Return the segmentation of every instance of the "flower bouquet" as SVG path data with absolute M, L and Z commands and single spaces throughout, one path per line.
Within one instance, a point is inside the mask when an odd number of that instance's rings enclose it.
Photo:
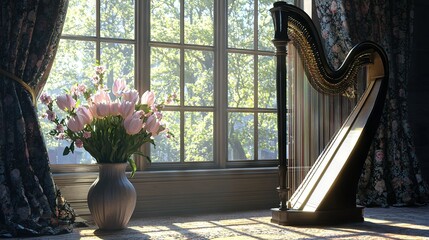
M 70 145 L 64 148 L 63 156 L 74 152 L 75 147 L 84 148 L 99 163 L 124 163 L 128 161 L 132 169 L 132 177 L 136 170 L 136 165 L 132 157 L 133 154 L 143 155 L 139 148 L 146 142 L 154 144 L 153 137 L 164 132 L 168 138 L 171 135 L 163 122 L 161 111 L 165 105 L 174 100 L 174 95 L 169 96 L 166 100 L 159 104 L 155 104 L 155 96 L 153 92 L 147 91 L 140 97 L 136 90 L 128 88 L 124 80 L 116 79 L 113 84 L 111 91 L 104 85 L 103 80 L 105 68 L 98 65 L 95 70 L 96 74 L 92 79 L 93 87 L 88 87 L 83 84 L 76 84 L 63 95 L 57 96 L 55 100 L 43 92 L 40 100 L 48 107 L 44 116 L 57 126 L 49 133 L 59 139 L 67 139 L 71 141 Z M 54 102 L 65 114 L 65 118 L 60 118 L 53 109 Z

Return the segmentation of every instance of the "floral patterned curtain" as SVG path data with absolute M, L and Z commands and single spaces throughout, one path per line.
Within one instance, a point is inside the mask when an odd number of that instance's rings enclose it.
M 40 130 L 35 106 L 33 101 L 37 93 L 34 89 L 42 89 L 45 82 L 56 51 L 66 12 L 68 0 L 1 0 L 0 5 L 0 233 L 0 237 L 29 236 L 48 234 L 54 234 L 70 230 L 59 226 L 60 219 L 58 213 L 60 204 L 57 200 L 57 191 L 50 172 L 48 156 L 43 138 Z
M 407 84 L 410 73 L 410 57 L 412 38 L 413 12 L 413 1 L 375 0 L 316 0 L 316 10 L 320 22 L 322 37 L 333 68 L 337 68 L 341 63 L 352 46 L 364 40 L 371 40 L 380 44 L 386 50 L 389 60 L 389 88 L 381 122 L 365 163 L 359 184 L 357 198 L 359 204 L 366 206 L 393 206 L 416 205 L 428 202 L 429 189 L 422 177 L 418 160 L 415 153 L 407 117 Z

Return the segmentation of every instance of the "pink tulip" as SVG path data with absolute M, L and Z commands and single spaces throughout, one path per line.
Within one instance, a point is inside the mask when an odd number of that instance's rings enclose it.
M 82 107 L 78 107 L 76 111 L 76 115 L 84 125 L 87 124 L 91 123 L 93 118 L 92 114 L 89 109 L 86 108 L 86 107 L 80 106 Z
M 154 93 L 150 91 L 147 91 L 142 95 L 141 100 L 141 104 L 145 104 L 149 106 L 152 106 L 153 105 L 155 101 L 155 97 Z
M 110 105 L 110 115 L 115 116 L 120 115 L 119 108 L 120 104 L 117 102 L 112 102 Z
M 89 108 L 90 111 L 94 119 L 95 118 L 100 118 L 97 114 L 97 105 L 92 103 L 90 103 Z
M 87 88 L 85 84 L 81 83 L 80 84 L 72 86 L 71 91 L 72 95 L 77 96 L 77 97 L 81 96 L 85 93 Z
M 56 99 L 57 104 L 60 109 L 64 111 L 71 110 L 75 108 L 76 102 L 72 97 L 71 95 L 67 94 L 59 96 Z
M 91 132 L 87 131 L 86 130 L 83 134 L 83 136 L 86 140 L 87 139 L 91 137 Z
M 56 115 L 55 112 L 51 111 L 52 110 L 48 110 L 46 111 L 47 117 L 47 119 L 51 121 L 54 121 L 56 119 Z
M 143 114 L 143 112 L 141 111 L 136 111 L 131 115 L 127 117 L 124 121 L 124 127 L 127 133 L 127 134 L 132 135 L 136 134 L 140 132 L 143 126 L 143 121 L 141 118 Z
M 133 90 L 130 90 L 123 92 L 122 96 L 122 100 L 128 101 L 133 103 L 136 104 L 139 100 L 139 94 L 135 89 L 131 89 Z
M 110 104 L 108 103 L 99 103 L 94 105 L 96 105 L 96 112 L 98 117 L 101 118 L 105 117 L 109 115 L 110 115 Z
M 59 132 L 62 133 L 64 132 L 64 126 L 62 124 L 58 124 L 55 129 Z
M 120 114 L 124 119 L 128 117 L 130 115 L 135 111 L 135 104 L 132 102 L 127 101 L 123 100 L 120 104 L 118 109 Z
M 153 135 L 151 136 L 156 136 L 158 135 L 158 131 L 160 127 L 160 123 L 154 115 L 152 115 L 147 119 L 145 127 L 146 131 L 150 132 Z
M 48 95 L 46 93 L 42 93 L 42 95 L 40 97 L 41 102 L 46 105 L 48 105 L 52 102 L 52 98 Z
M 73 117 L 71 118 L 70 118 L 67 125 L 68 129 L 69 129 L 74 132 L 78 132 L 84 129 L 84 125 L 80 120 L 78 117 Z
M 96 66 L 95 69 L 96 74 L 99 75 L 104 73 L 106 69 L 104 66 Z
M 126 86 L 125 81 L 122 79 L 116 79 L 113 84 L 112 88 L 113 94 L 117 97 L 123 94 L 121 93 L 125 90 Z
M 109 94 L 105 91 L 101 89 L 99 89 L 94 95 L 92 99 L 93 103 L 97 104 L 100 103 L 110 103 L 111 101 Z
M 76 139 L 75 142 L 75 146 L 78 148 L 82 148 L 83 146 L 83 141 L 80 139 Z

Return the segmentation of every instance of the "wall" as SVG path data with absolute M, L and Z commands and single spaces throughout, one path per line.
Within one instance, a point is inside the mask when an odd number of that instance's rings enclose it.
M 427 24 L 429 23 L 429 2 L 426 0 L 415 0 L 415 6 L 414 39 L 414 44 L 412 52 L 412 68 L 411 75 L 409 79 L 408 105 L 409 107 L 409 119 L 415 145 L 416 149 L 416 153 L 421 165 L 423 176 L 429 184 L 429 105 L 429 73 L 428 69 L 429 59 L 429 33 Z
M 278 173 L 277 168 L 252 168 L 248 169 L 227 169 L 205 170 L 171 171 L 148 171 L 138 172 L 130 180 L 136 188 L 137 202 L 133 217 L 156 216 L 170 216 L 188 214 L 264 209 L 268 211 L 274 207 L 278 207 L 278 195 L 276 189 L 278 185 Z M 63 173 L 54 175 L 55 183 L 59 186 L 64 196 L 80 216 L 84 217 L 89 215 L 86 199 L 89 188 L 96 178 L 98 173 Z

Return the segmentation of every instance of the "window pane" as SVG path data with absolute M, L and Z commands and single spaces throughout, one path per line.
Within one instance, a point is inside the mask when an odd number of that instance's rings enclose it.
M 185 87 L 184 91 L 185 95 L 185 105 L 192 106 L 213 106 L 214 88 L 213 73 L 213 69 L 214 61 L 213 52 L 203 51 L 196 51 L 187 50 L 185 53 Z
M 135 4 L 134 0 L 100 0 L 100 33 L 102 37 L 117 38 L 130 39 L 134 39 L 134 24 L 135 20 L 134 9 Z
M 95 36 L 96 34 L 96 1 L 88 1 L 74 0 L 70 0 L 68 6 L 66 18 L 63 29 L 62 34 L 68 35 L 72 35 Z
M 180 52 L 178 49 L 160 48 L 151 48 L 151 90 L 154 91 L 157 97 L 163 99 L 170 94 L 175 93 L 180 97 Z
M 274 35 L 274 30 L 272 22 L 271 14 L 269 11 L 273 6 L 273 1 L 271 0 L 259 0 L 258 19 L 258 48 L 259 50 L 263 50 L 274 51 L 274 47 L 271 41 L 273 39 Z
M 213 33 L 214 31 L 214 21 L 213 0 L 186 0 L 184 5 L 185 9 L 185 33 L 185 43 L 191 44 L 202 45 L 207 45 L 212 46 L 214 37 Z
M 234 112 L 229 114 L 228 121 L 228 160 L 250 160 L 254 158 L 254 113 L 238 113 Z
M 258 108 L 276 108 L 277 105 L 276 100 L 276 78 L 275 73 L 276 75 L 275 62 L 274 57 L 270 56 L 259 56 L 258 59 Z
M 184 135 L 185 147 L 185 162 L 194 162 L 213 161 L 213 120 L 213 113 L 209 112 L 185 112 L 185 131 Z
M 151 23 L 151 41 L 170 42 L 180 42 L 180 0 L 151 0 L 151 15 L 150 19 Z
M 113 80 L 119 78 L 124 79 L 130 87 L 134 87 L 134 45 L 130 44 L 108 43 L 101 43 L 101 59 L 100 63 L 107 68 L 107 72 L 105 74 L 106 85 L 110 88 L 113 84 Z
M 151 159 L 153 163 L 172 162 L 180 162 L 180 112 L 164 111 L 163 114 L 163 121 L 166 122 L 167 126 L 170 131 L 176 137 L 172 137 L 168 139 L 166 139 L 165 133 L 155 137 L 155 146 L 151 145 Z
M 83 83 L 88 85 L 92 84 L 91 79 L 93 73 L 95 62 L 95 42 L 88 42 L 62 39 L 60 42 L 58 51 L 48 80 L 44 88 L 44 92 L 51 96 L 55 97 L 64 93 L 65 90 L 70 90 L 73 85 L 77 83 Z M 51 164 L 94 163 L 90 155 L 81 149 L 76 149 L 75 153 L 64 156 L 62 155 L 64 148 L 70 144 L 69 142 L 55 139 L 47 133 L 55 127 L 52 122 L 41 118 L 40 124 L 45 137 Z M 43 113 L 46 112 L 46 106 L 39 103 L 38 108 L 39 113 Z M 63 111 L 57 110 L 56 113 L 59 114 Z
M 253 40 L 254 32 L 254 1 L 250 0 L 228 0 L 228 48 L 254 49 L 254 38 Z
M 250 55 L 232 53 L 228 55 L 228 107 L 243 107 L 254 108 L 254 66 L 253 57 L 254 56 Z
M 267 159 L 278 159 L 278 153 L 277 148 L 278 150 L 277 125 L 277 113 L 259 113 L 258 134 L 258 157 L 260 160 Z

